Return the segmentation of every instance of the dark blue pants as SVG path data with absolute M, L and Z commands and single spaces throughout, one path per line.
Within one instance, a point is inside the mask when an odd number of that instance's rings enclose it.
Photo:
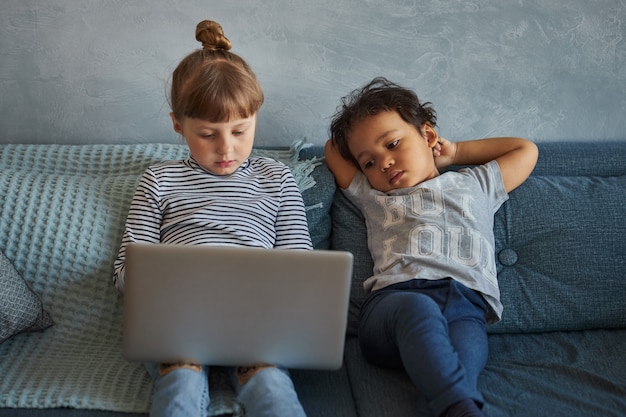
M 385 367 L 403 367 L 416 387 L 419 395 L 424 399 L 431 415 L 440 416 L 453 404 L 468 397 L 482 404 L 483 398 L 477 388 L 477 380 L 487 361 L 488 349 L 485 314 L 488 306 L 480 294 L 451 279 L 445 279 L 433 281 L 417 279 L 393 285 L 371 293 L 363 304 L 360 314 L 359 339 L 363 354 L 370 363 Z

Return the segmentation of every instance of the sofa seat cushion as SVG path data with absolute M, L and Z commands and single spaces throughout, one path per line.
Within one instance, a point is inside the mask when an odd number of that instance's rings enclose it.
M 317 370 L 295 369 L 290 370 L 290 374 L 295 386 L 300 401 L 308 417 L 320 416 L 318 417 L 357 417 L 356 410 L 348 376 L 345 367 L 335 370 Z
M 586 416 L 623 417 L 626 406 L 626 329 L 516 334 L 493 334 L 489 336 L 490 351 L 488 364 L 479 379 L 479 386 L 487 402 L 486 414 L 492 417 L 505 416 L 533 417 L 540 415 L 559 417 Z
M 626 406 L 626 329 L 524 334 L 489 334 L 489 359 L 486 367 L 479 377 L 479 388 L 486 401 L 485 408 L 486 414 L 491 417 L 527 417 L 546 416 L 561 417 L 584 416 L 622 417 Z M 360 417 L 403 416 L 415 415 L 418 406 L 417 391 L 404 371 L 377 367 L 366 362 L 362 356 L 356 337 L 350 337 L 346 344 L 346 366 Z
M 403 369 L 394 369 L 378 367 L 367 362 L 363 356 L 356 337 L 348 337 L 346 340 L 344 356 L 346 369 L 349 377 L 353 395 L 359 417 L 388 417 L 411 416 L 419 415 L 417 412 L 419 404 L 416 389 Z

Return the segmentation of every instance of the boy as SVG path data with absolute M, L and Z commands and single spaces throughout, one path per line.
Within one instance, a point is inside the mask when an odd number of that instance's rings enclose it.
M 483 399 L 477 388 L 477 377 L 486 364 L 488 348 L 486 326 L 500 319 L 502 310 L 496 274 L 492 217 L 511 192 L 531 174 L 537 159 L 537 148 L 532 142 L 518 138 L 495 138 L 453 143 L 440 137 L 436 131 L 436 113 L 429 103 L 421 103 L 415 93 L 383 78 L 377 78 L 345 98 L 331 125 L 331 138 L 326 145 L 326 161 L 339 187 L 361 210 L 366 220 L 369 247 L 374 263 L 373 275 L 363 283 L 368 296 L 360 310 L 359 339 L 362 351 L 367 360 L 381 366 L 404 367 L 433 416 L 482 416 Z M 474 168 L 440 174 L 439 170 L 451 165 L 480 165 Z

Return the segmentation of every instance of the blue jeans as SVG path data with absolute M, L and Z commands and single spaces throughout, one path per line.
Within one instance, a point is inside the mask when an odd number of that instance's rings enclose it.
M 276 367 L 263 367 L 258 369 L 240 368 L 228 368 L 237 395 L 237 399 L 244 410 L 246 417 L 306 417 L 305 413 L 299 401 L 293 384 L 287 371 Z M 180 417 L 184 416 L 207 417 L 210 400 L 209 396 L 208 375 L 210 367 L 204 365 L 198 370 L 183 368 L 173 369 L 168 372 L 159 372 L 158 364 L 146 364 L 146 368 L 154 380 L 154 389 L 150 413 L 150 417 Z
M 451 279 L 431 281 L 416 279 L 387 287 L 370 294 L 361 307 L 359 331 L 359 342 L 365 358 L 371 363 L 386 367 L 403 367 L 418 390 L 428 414 L 440 417 L 452 404 L 469 397 L 482 405 L 483 398 L 477 387 L 478 376 L 486 364 L 488 351 L 485 314 L 488 306 L 480 294 Z

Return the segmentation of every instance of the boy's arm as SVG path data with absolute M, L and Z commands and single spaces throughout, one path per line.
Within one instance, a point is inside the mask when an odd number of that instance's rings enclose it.
M 453 165 L 477 165 L 486 163 L 493 160 L 497 161 L 500 168 L 506 191 L 510 192 L 525 181 L 534 168 L 538 157 L 538 153 L 537 146 L 532 142 L 526 139 L 510 137 L 501 137 L 483 139 L 461 142 L 457 142 L 454 150 Z
M 325 156 L 327 165 L 334 176 L 337 184 L 341 189 L 347 189 L 357 173 L 358 169 L 352 162 L 343 158 L 330 138 L 325 145 Z

